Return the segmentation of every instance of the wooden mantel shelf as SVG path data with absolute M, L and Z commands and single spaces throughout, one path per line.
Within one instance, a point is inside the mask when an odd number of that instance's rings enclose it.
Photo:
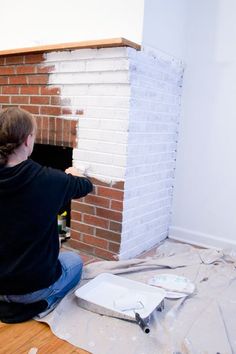
M 98 48 L 115 47 L 126 46 L 131 47 L 137 50 L 141 49 L 140 45 L 124 38 L 112 38 L 110 39 L 92 40 L 88 41 L 76 42 L 56 44 L 31 47 L 11 49 L 4 50 L 0 51 L 0 56 L 16 55 L 30 53 L 34 54 L 54 51 L 73 50 L 77 49 L 92 48 Z

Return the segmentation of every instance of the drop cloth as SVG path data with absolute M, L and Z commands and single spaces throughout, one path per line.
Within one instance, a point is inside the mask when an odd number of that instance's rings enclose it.
M 150 258 L 124 261 L 103 261 L 90 264 L 85 267 L 81 286 L 97 275 L 104 272 L 118 275 L 146 283 L 148 279 L 158 274 L 169 273 L 187 277 L 196 284 L 197 292 L 193 295 L 179 299 L 165 299 L 165 308 L 163 312 L 156 312 L 151 319 L 151 331 L 148 335 L 143 332 L 137 324 L 97 314 L 78 307 L 74 292 L 65 297 L 53 312 L 39 320 L 48 324 L 55 335 L 69 342 L 94 354 L 218 354 L 227 354 L 236 353 L 236 257 L 234 251 L 219 251 L 207 249 L 197 249 L 188 245 L 183 245 L 167 241 L 158 248 L 156 255 Z

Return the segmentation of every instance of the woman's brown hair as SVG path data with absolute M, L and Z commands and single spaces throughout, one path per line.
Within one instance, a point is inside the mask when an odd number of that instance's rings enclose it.
M 8 156 L 12 154 L 16 148 L 18 148 L 33 131 L 35 125 L 35 121 L 33 116 L 28 112 L 22 109 L 14 107 L 10 107 L 5 109 L 0 112 L 0 165 L 4 165 L 7 164 Z

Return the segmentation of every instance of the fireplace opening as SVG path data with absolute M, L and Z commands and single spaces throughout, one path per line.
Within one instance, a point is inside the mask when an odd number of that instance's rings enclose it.
M 45 144 L 35 144 L 33 152 L 30 158 L 36 162 L 37 162 L 43 166 L 50 167 L 64 171 L 69 167 L 72 166 L 72 154 L 73 148 L 69 147 L 49 145 Z M 64 207 L 63 210 L 60 210 L 60 214 L 66 212 L 66 227 L 70 229 L 70 219 L 71 207 L 71 203 L 70 203 Z

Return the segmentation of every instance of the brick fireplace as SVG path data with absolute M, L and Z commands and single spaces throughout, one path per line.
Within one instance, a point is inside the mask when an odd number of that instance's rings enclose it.
M 183 70 L 182 66 L 171 58 L 164 58 L 157 54 L 143 52 L 138 45 L 123 39 L 108 40 L 53 46 L 29 48 L 0 52 L 0 107 L 20 106 L 35 115 L 38 127 L 36 143 L 42 144 L 69 147 L 73 147 L 73 165 L 86 168 L 94 184 L 94 192 L 81 200 L 73 200 L 71 206 L 71 236 L 69 246 L 106 259 L 120 258 L 124 259 L 134 256 L 152 247 L 168 235 L 176 152 L 181 89 Z

